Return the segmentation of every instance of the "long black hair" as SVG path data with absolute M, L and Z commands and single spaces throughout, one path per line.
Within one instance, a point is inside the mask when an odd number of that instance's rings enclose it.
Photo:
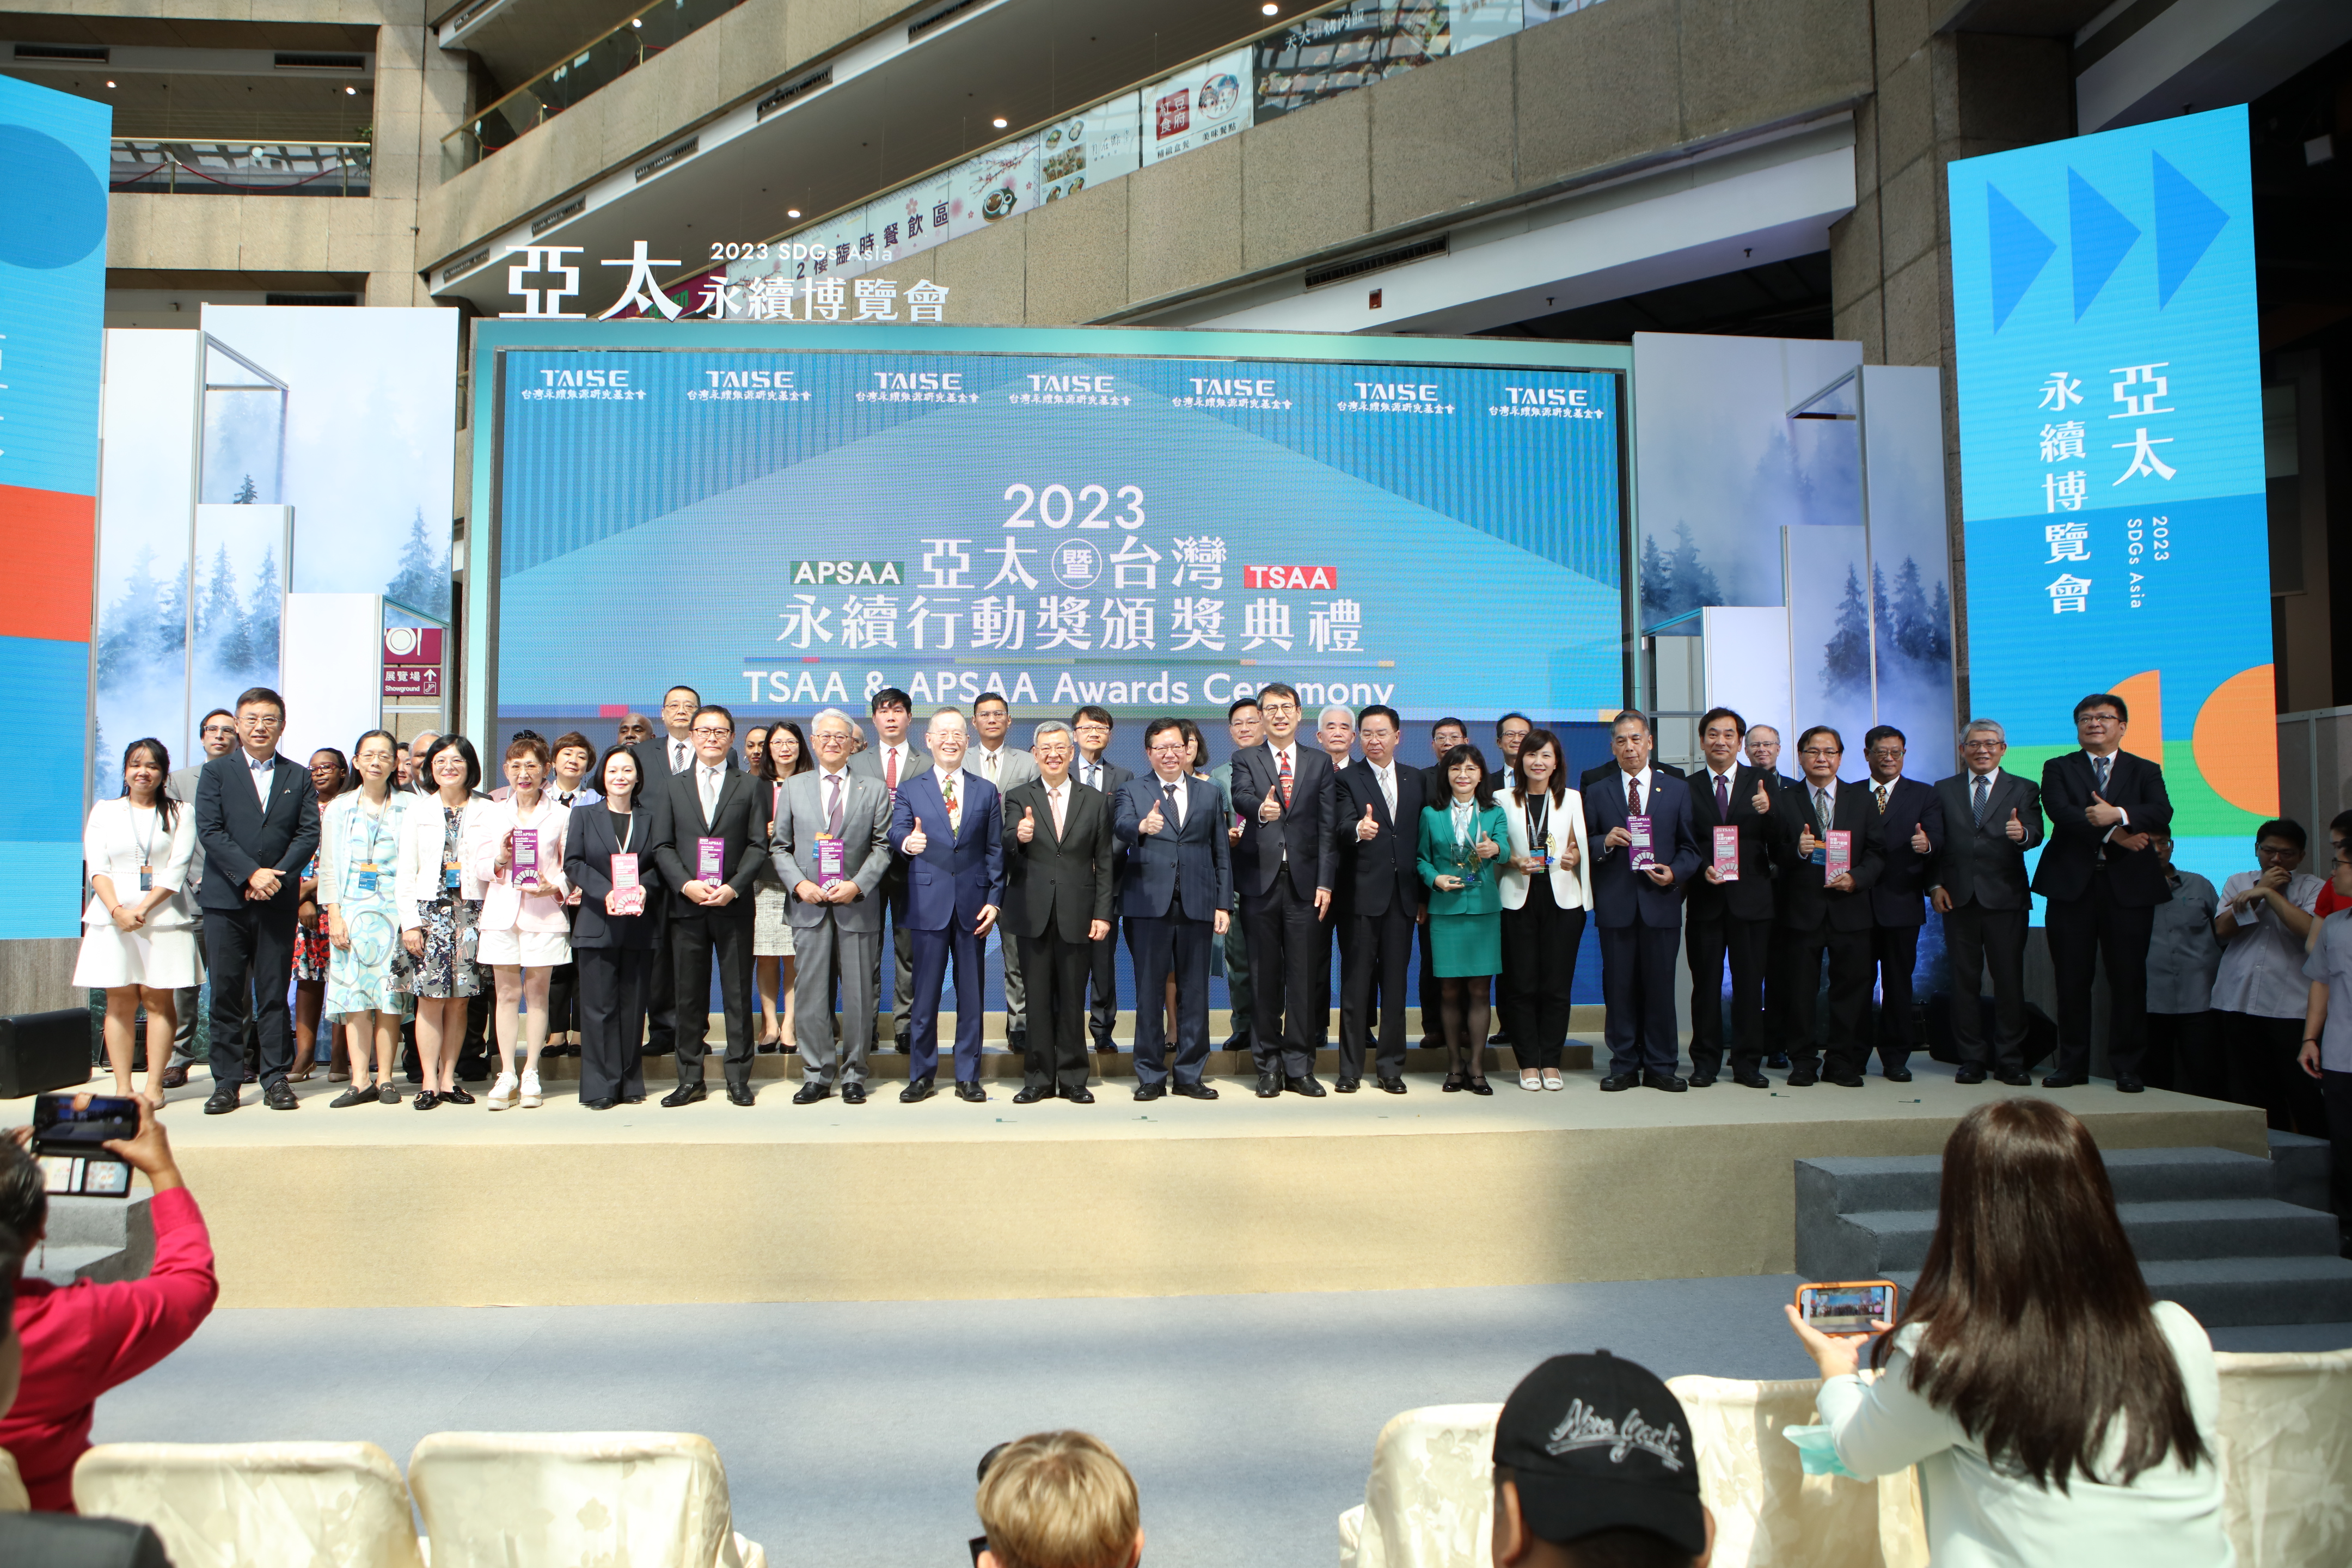
M 171 765 L 168 750 L 161 741 L 152 737 L 135 740 L 127 746 L 123 753 L 121 770 L 124 779 L 121 797 L 129 799 L 128 770 L 132 755 L 143 749 L 152 752 L 160 773 L 156 792 L 156 806 L 160 829 L 167 837 L 173 831 L 179 805 L 169 795 L 167 787 Z
M 1479 780 L 1474 787 L 1474 799 L 1477 807 L 1482 810 L 1492 806 L 1494 800 L 1494 774 L 1487 769 L 1483 755 L 1476 747 L 1465 743 L 1449 748 L 1439 760 L 1439 769 L 1445 781 L 1446 794 L 1443 801 L 1450 803 L 1452 796 L 1451 771 L 1461 762 L 1475 763 L 1480 770 Z

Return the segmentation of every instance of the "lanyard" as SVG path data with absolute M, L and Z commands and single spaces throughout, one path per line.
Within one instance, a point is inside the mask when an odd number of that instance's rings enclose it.
M 1547 842 L 1547 827 L 1550 796 L 1545 792 L 1538 792 L 1529 796 L 1526 803 L 1526 815 L 1528 841 L 1531 847 L 1541 848 Z
M 383 858 L 380 853 L 383 833 L 383 818 L 390 814 L 393 802 L 389 794 L 381 807 L 373 815 L 368 814 L 366 798 L 363 794 L 354 802 L 353 812 L 365 819 L 368 825 L 367 855 L 369 864 L 381 865 Z
M 139 837 L 136 815 L 138 808 L 131 805 L 131 832 L 140 855 L 140 864 L 142 869 L 152 867 L 152 849 L 160 819 L 160 807 L 151 807 L 147 838 L 142 844 Z
M 608 816 L 620 817 L 623 824 L 616 853 L 627 853 L 634 832 L 634 812 L 625 813 L 612 812 L 608 806 Z

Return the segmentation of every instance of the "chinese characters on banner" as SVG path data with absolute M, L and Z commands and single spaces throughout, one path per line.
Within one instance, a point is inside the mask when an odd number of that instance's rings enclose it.
M 816 257 L 814 276 L 790 277 L 774 272 L 735 283 L 715 273 L 702 279 L 690 310 L 660 290 L 654 269 L 678 268 L 677 259 L 649 258 L 647 241 L 638 240 L 630 258 L 603 260 L 601 267 L 629 268 L 621 297 L 594 319 L 612 320 L 630 310 L 674 321 L 685 316 L 715 320 L 941 323 L 949 289 L 925 279 L 901 290 L 893 279 L 861 278 L 851 281 L 827 275 L 824 256 Z M 523 301 L 523 309 L 503 312 L 502 319 L 587 320 L 586 312 L 564 308 L 580 291 L 582 268 L 570 259 L 585 247 L 555 244 L 511 247 L 520 258 L 508 268 L 509 293 Z M 877 253 L 868 245 L 862 253 L 877 265 L 893 258 L 887 247 Z

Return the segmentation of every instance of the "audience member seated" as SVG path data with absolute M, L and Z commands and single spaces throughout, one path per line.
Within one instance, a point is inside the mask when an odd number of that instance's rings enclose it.
M 1500 1568 L 1704 1568 L 1712 1552 L 1716 1521 L 1701 1498 L 1694 1439 L 1680 1404 L 1662 1381 L 1639 1364 L 1601 1352 L 1549 1357 L 1517 1384 L 1500 1411 L 1494 1437 L 1492 1560 Z
M 2214 1568 L 2231 1563 L 2215 1430 L 2221 1395 L 2215 1358 L 2202 1327 L 2175 1302 L 2150 1303 L 2096 1146 L 2080 1121 L 2048 1100 L 2013 1099 L 1981 1105 L 1963 1117 L 1944 1148 L 1938 1224 L 1899 1327 L 1873 1348 L 1883 1374 L 1865 1385 L 1855 1372 L 1863 1336 L 1827 1337 L 1788 1314 L 1825 1379 L 1817 1405 L 1845 1469 L 1868 1479 L 1918 1466 L 1935 1568 L 2076 1568 L 2090 1563 L 2129 1563 L 2136 1568 Z
M 17 1286 L 13 1318 L 22 1353 L 22 1386 L 0 1423 L 0 1446 L 14 1456 L 35 1511 L 72 1512 L 71 1479 L 75 1462 L 88 1449 L 96 1398 L 157 1364 L 189 1338 L 210 1312 L 218 1294 L 212 1249 L 200 1210 L 184 1182 L 152 1106 L 142 1100 L 138 1135 L 103 1145 L 146 1176 L 154 1193 L 150 1208 L 155 1240 L 153 1264 L 145 1279 L 102 1284 L 82 1281 L 59 1289 L 37 1279 Z M 0 1141 L 0 1226 L 33 1248 L 44 1237 L 48 1205 L 40 1169 L 29 1153 L 30 1128 L 19 1128 Z
M 1068 1430 L 1030 1435 L 1001 1447 L 985 1462 L 975 1501 L 986 1541 L 976 1555 L 977 1568 L 1135 1568 L 1141 1561 L 1145 1539 L 1133 1478 L 1107 1445 L 1087 1433 Z
M 85 1520 L 42 1513 L 0 1512 L 0 1563 L 39 1564 L 43 1568 L 172 1568 L 159 1540 L 148 1527 L 113 1520 Z M 0 1410 L 9 1409 L 18 1394 L 25 1346 L 14 1321 L 23 1261 L 11 1237 L 0 1235 Z

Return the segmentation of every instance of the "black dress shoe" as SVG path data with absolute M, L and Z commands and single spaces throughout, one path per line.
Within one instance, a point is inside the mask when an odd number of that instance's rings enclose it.
M 282 1079 L 268 1088 L 264 1095 L 264 1104 L 269 1109 L 276 1110 L 291 1110 L 299 1108 L 299 1101 L 291 1087 Z
M 740 1107 L 752 1107 L 756 1102 L 756 1095 L 748 1084 L 730 1083 L 727 1087 L 727 1097 L 730 1102 Z
M 782 1042 L 763 1042 L 755 1047 L 755 1055 L 768 1055 L 780 1054 L 782 1049 Z
M 1640 1087 L 1642 1080 L 1642 1074 L 1636 1072 L 1621 1075 L 1603 1077 L 1599 1087 L 1603 1092 L 1619 1092 Z
M 205 1114 L 215 1115 L 227 1113 L 238 1108 L 239 1099 L 235 1088 L 224 1088 L 215 1090 L 205 1102 Z
M 175 1062 L 167 1066 L 161 1080 L 162 1087 L 167 1089 L 184 1087 L 187 1083 L 189 1064 L 183 1062 Z
M 799 1105 L 810 1104 L 830 1097 L 833 1091 L 832 1084 L 821 1080 L 810 1079 L 803 1082 L 793 1098 L 793 1103 Z
M 1219 1099 L 1219 1090 L 1198 1082 L 1187 1083 L 1179 1081 L 1173 1085 L 1173 1092 L 1181 1097 L 1206 1100 Z
M 1118 1054 L 1117 1046 L 1112 1039 L 1097 1039 L 1094 1047 L 1096 1054 L 1108 1057 Z
M 676 1108 L 701 1101 L 707 1099 L 707 1089 L 703 1083 L 698 1082 L 679 1086 L 663 1098 L 659 1103 L 666 1108 Z
M 2115 1080 L 2116 1089 L 2120 1093 L 2136 1094 L 2143 1092 L 2145 1089 L 2144 1081 L 2136 1075 L 2118 1073 Z
M 842 1086 L 839 1096 L 845 1105 L 862 1105 L 867 1100 L 867 1091 L 863 1082 L 852 1082 Z
M 1883 1068 L 1882 1075 L 1886 1081 L 1896 1083 L 1907 1083 L 1913 1081 L 1914 1076 L 1907 1068 Z
M 1148 1101 L 1160 1100 L 1167 1093 L 1167 1087 L 1163 1084 L 1138 1085 L 1133 1093 L 1133 1099 L 1138 1101 Z
M 1406 1087 L 1402 1078 L 1391 1077 L 1381 1077 L 1376 1079 L 1379 1089 L 1385 1092 L 1401 1095 L 1407 1092 Z
M 580 1103 L 586 1108 L 594 1110 L 608 1110 L 614 1109 L 620 1102 L 615 1099 L 607 1097 L 604 1098 L 581 1100 Z
M 1343 1077 L 1335 1081 L 1334 1089 L 1338 1093 L 1351 1094 L 1359 1091 L 1360 1080 L 1355 1078 Z
M 2042 1087 L 2048 1089 L 2054 1089 L 2081 1086 L 2087 1082 L 2086 1077 L 2061 1072 L 2055 1072 L 2042 1079 Z
M 1259 1099 L 1276 1099 L 1282 1091 L 1282 1080 L 1280 1075 L 1261 1071 L 1257 1077 L 1255 1094 Z
M 1286 1079 L 1285 1086 L 1289 1091 L 1309 1098 L 1320 1098 L 1326 1096 L 1326 1089 L 1311 1073 L 1303 1077 Z
M 1082 1087 L 1073 1089 L 1061 1090 L 1061 1098 L 1073 1103 L 1083 1104 L 1091 1104 L 1095 1102 L 1095 1097 L 1090 1089 Z
M 438 1098 L 443 1101 L 465 1105 L 470 1105 L 476 1102 L 476 1097 L 458 1085 L 439 1092 Z
M 1687 1087 L 1693 1089 L 1702 1089 L 1711 1087 L 1717 1081 L 1715 1075 L 1694 1075 L 1687 1080 Z
M 1643 1087 L 1668 1092 L 1684 1092 L 1689 1087 L 1685 1080 L 1673 1073 L 1657 1073 L 1645 1070 L 1643 1075 Z
M 1785 1070 L 1790 1068 L 1791 1065 L 1790 1059 L 1785 1052 L 1777 1052 L 1766 1058 L 1763 1065 L 1769 1068 Z
M 967 1102 L 984 1103 L 988 1099 L 987 1094 L 975 1080 L 958 1079 L 955 1090 L 957 1098 Z
M 1859 1089 L 1866 1086 L 1863 1075 L 1852 1072 L 1837 1072 L 1827 1075 L 1826 1081 L 1839 1087 Z
M 1961 1069 L 1955 1075 L 1955 1083 L 1961 1085 L 1979 1085 L 1986 1081 L 1987 1073 L 1981 1067 L 1969 1067 Z
M 376 1103 L 378 1093 L 373 1085 L 353 1085 L 330 1101 L 330 1108 L 345 1108 L 361 1103 Z
M 1812 1087 L 1818 1080 L 1818 1069 L 1810 1063 L 1801 1063 L 1792 1067 L 1785 1082 L 1790 1088 Z
M 1997 1074 L 1998 1080 L 2008 1087 L 2031 1087 L 2032 1081 L 2030 1073 L 2020 1071 L 2015 1073 L 2005 1072 Z
M 1253 1051 L 1252 1038 L 1248 1034 L 1237 1032 L 1215 1048 L 1223 1052 L 1246 1055 Z
M 1744 1074 L 1737 1073 L 1733 1074 L 1733 1081 L 1739 1086 L 1753 1089 L 1769 1089 L 1771 1082 L 1759 1072 L 1749 1072 Z
M 931 1098 L 936 1092 L 935 1080 L 929 1074 L 911 1079 L 898 1097 L 902 1103 L 918 1103 Z
M 1054 1097 L 1054 1090 L 1024 1087 L 1012 1097 L 1014 1105 L 1027 1105 L 1035 1103 Z
M 1024 1054 L 1026 1047 L 1026 1029 L 1014 1029 L 1007 1031 L 1006 1045 L 1008 1053 L 1015 1055 Z

